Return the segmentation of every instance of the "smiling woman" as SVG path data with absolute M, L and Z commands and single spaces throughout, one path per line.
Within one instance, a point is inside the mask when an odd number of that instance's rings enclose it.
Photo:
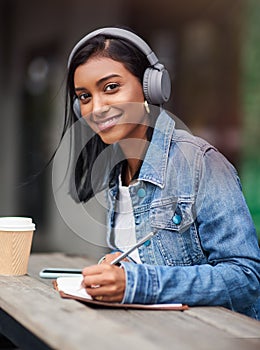
M 233 166 L 209 143 L 177 127 L 177 118 L 164 110 L 163 105 L 170 96 L 170 80 L 167 71 L 147 44 L 140 38 L 128 30 L 117 28 L 104 28 L 89 34 L 77 43 L 69 57 L 68 70 L 66 111 L 63 134 L 72 132 L 76 126 L 80 126 L 78 137 L 74 137 L 75 144 L 79 143 L 74 155 L 76 159 L 71 178 L 72 189 L 71 196 L 78 202 L 85 202 L 105 189 L 107 201 L 107 240 L 113 252 L 105 256 L 101 263 L 83 269 L 83 286 L 94 299 L 114 302 L 147 304 L 182 303 L 193 305 L 220 305 L 259 319 L 259 303 L 260 256 L 255 229 L 241 189 L 239 177 Z M 115 258 L 146 236 L 148 232 L 154 232 L 152 238 L 130 255 L 128 260 L 121 261 L 121 268 L 111 263 Z M 79 139 L 84 131 L 92 134 L 82 146 Z

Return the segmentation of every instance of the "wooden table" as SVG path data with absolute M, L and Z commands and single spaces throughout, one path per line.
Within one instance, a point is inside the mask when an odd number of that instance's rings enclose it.
M 152 350 L 157 349 L 200 350 L 219 349 L 223 350 L 260 349 L 260 322 L 220 307 L 196 307 L 190 308 L 186 311 L 168 311 L 136 310 L 92 308 L 74 300 L 62 299 L 57 292 L 53 289 L 51 280 L 40 278 L 38 274 L 43 267 L 74 267 L 81 268 L 92 263 L 88 258 L 55 253 L 51 254 L 31 254 L 29 268 L 29 275 L 16 277 L 0 276 L 0 332 L 9 339 L 21 349 L 37 350 L 42 349 L 56 349 L 69 350 L 86 349 L 119 350 L 147 349 Z

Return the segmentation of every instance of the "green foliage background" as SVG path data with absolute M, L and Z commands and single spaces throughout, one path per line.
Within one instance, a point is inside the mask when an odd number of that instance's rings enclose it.
M 247 0 L 247 12 L 243 42 L 243 55 L 242 59 L 243 65 L 243 84 L 242 88 L 243 104 L 243 157 L 240 171 L 243 188 L 243 190 L 257 230 L 259 240 L 260 242 L 260 24 L 260 0 Z

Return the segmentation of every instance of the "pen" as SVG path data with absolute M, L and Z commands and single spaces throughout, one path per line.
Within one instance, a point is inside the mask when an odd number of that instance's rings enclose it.
M 150 232 L 149 234 L 144 237 L 134 245 L 126 251 L 116 258 L 111 262 L 111 265 L 115 265 L 117 264 L 126 257 L 132 252 L 136 249 L 142 245 L 152 237 L 155 235 L 155 232 Z

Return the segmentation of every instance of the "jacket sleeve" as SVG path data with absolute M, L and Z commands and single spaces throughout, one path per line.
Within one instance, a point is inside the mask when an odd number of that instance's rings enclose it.
M 177 302 L 186 303 L 191 306 L 200 305 L 220 305 L 239 312 L 248 313 L 250 308 L 259 296 L 260 264 L 260 252 L 254 225 L 242 192 L 240 182 L 235 169 L 221 154 L 213 149 L 209 149 L 204 155 L 201 165 L 200 183 L 197 195 L 196 205 L 197 215 L 196 220 L 201 245 L 207 260 L 206 264 L 190 266 L 159 266 L 143 264 L 122 263 L 125 270 L 127 283 L 123 303 L 166 303 Z

